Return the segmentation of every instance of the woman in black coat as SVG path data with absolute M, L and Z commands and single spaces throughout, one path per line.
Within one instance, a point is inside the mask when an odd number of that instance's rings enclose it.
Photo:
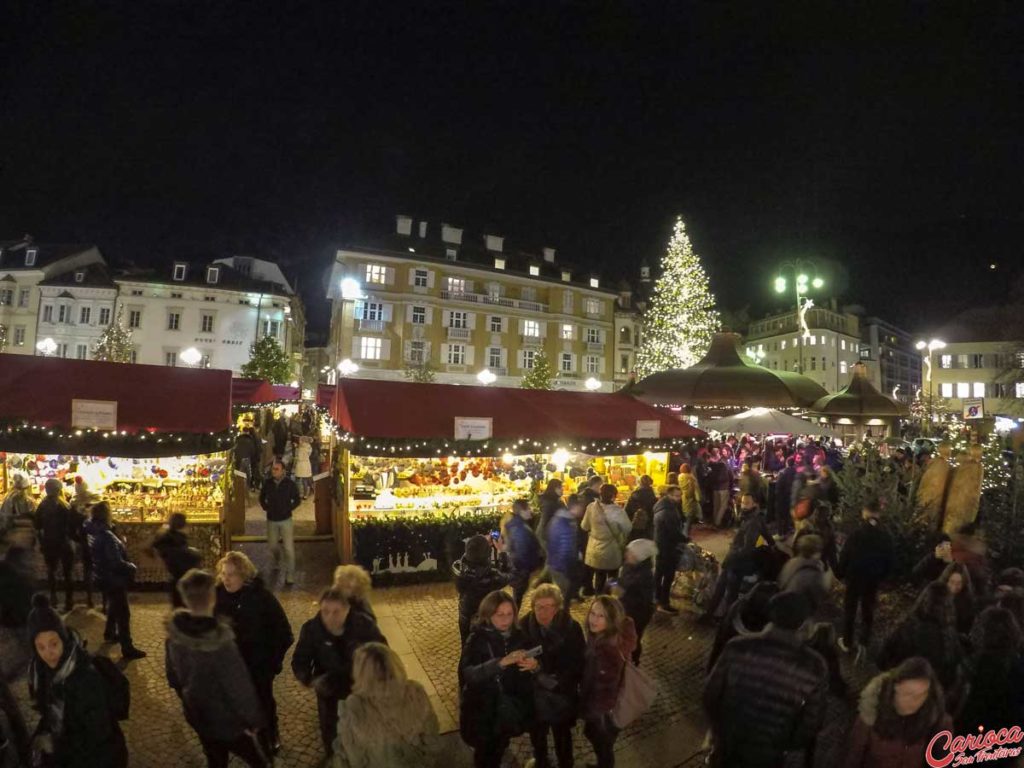
M 955 719 L 956 733 L 975 733 L 981 725 L 987 731 L 1018 726 L 1024 721 L 1024 661 L 1021 657 L 1021 631 L 1011 613 L 1002 607 L 989 607 L 979 615 L 972 636 L 974 652 L 964 663 L 963 703 Z
M 234 631 L 239 650 L 250 674 L 269 723 L 268 728 L 260 733 L 260 741 L 265 750 L 276 755 L 280 748 L 276 703 L 273 693 L 274 678 L 281 672 L 285 654 L 295 640 L 285 612 L 275 596 L 265 587 L 252 562 L 244 553 L 230 550 L 217 564 L 218 580 L 215 615 L 227 621 Z
M 654 613 L 654 595 L 655 579 L 653 565 L 653 559 L 658 549 L 651 539 L 635 539 L 626 546 L 625 561 L 620 572 L 618 586 L 622 593 L 618 595 L 627 616 L 633 619 L 637 636 L 637 642 L 631 658 L 634 664 L 639 664 L 642 648 L 642 636 Z
M 563 595 L 559 587 L 553 584 L 544 584 L 537 587 L 532 596 L 532 609 L 522 624 L 528 647 L 542 647 L 543 651 L 538 658 L 541 667 L 534 676 L 534 724 L 530 730 L 530 737 L 537 766 L 547 766 L 547 732 L 552 733 L 559 768 L 573 768 L 573 745 L 572 730 L 578 715 L 578 688 L 584 672 L 586 644 L 582 628 L 565 609 Z
M 899 624 L 886 640 L 877 661 L 880 670 L 887 670 L 895 667 L 908 658 L 920 656 L 928 660 L 945 690 L 951 690 L 956 681 L 960 663 L 963 657 L 963 648 L 956 630 L 952 598 L 947 586 L 941 582 L 932 582 L 921 592 L 910 615 Z
M 476 624 L 463 648 L 459 666 L 460 702 L 460 732 L 465 743 L 474 748 L 474 768 L 498 768 L 511 739 L 527 730 L 531 724 L 533 687 L 530 673 L 539 668 L 538 659 L 526 657 L 528 638 L 516 625 L 516 605 L 509 595 L 499 590 L 487 595 L 480 604 Z
M 957 630 L 960 634 L 965 636 L 969 635 L 976 616 L 976 603 L 969 570 L 961 563 L 951 563 L 942 572 L 939 581 L 946 584 L 952 596 Z

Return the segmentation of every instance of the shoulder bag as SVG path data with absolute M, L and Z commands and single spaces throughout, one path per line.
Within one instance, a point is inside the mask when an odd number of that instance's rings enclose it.
M 618 729 L 623 729 L 644 714 L 652 705 L 657 695 L 657 684 L 649 675 L 641 670 L 628 659 L 622 655 L 624 664 L 620 688 L 617 700 L 611 712 L 611 720 Z

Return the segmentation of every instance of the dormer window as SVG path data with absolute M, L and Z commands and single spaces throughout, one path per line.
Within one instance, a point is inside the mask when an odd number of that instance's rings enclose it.
M 537 265 L 529 265 L 529 274 L 536 277 L 540 275 L 540 267 Z
M 25 266 L 29 267 L 36 265 L 37 253 L 37 249 L 32 248 L 26 250 L 25 259 Z
M 494 268 L 500 270 L 504 270 L 506 266 L 506 260 L 502 257 L 495 257 L 494 262 Z
M 187 265 L 183 263 L 174 264 L 172 277 L 174 281 L 184 281 L 186 277 Z
M 450 261 L 457 261 L 457 248 L 446 248 L 446 259 Z
M 571 272 L 564 269 L 561 273 L 561 278 L 563 282 L 571 282 Z
M 84 271 L 80 270 L 75 272 L 74 279 L 75 283 L 80 283 L 84 282 L 85 275 Z
M 209 284 L 217 284 L 219 281 L 219 276 L 220 268 L 215 266 L 208 266 L 206 273 L 206 282 Z
M 599 286 L 599 279 L 596 277 L 591 277 L 589 283 L 590 287 L 593 288 L 598 288 Z

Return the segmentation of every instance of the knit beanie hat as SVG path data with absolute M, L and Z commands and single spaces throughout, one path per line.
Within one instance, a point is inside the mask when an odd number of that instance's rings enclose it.
M 810 616 L 810 606 L 805 596 L 798 592 L 780 592 L 770 600 L 768 604 L 769 617 L 772 624 L 785 630 L 795 630 L 800 628 Z
M 657 554 L 657 547 L 654 541 L 649 539 L 637 539 L 630 542 L 626 548 L 626 552 L 633 552 L 637 562 L 643 562 Z
M 42 632 L 51 631 L 56 632 L 60 637 L 62 641 L 66 643 L 68 639 L 68 633 L 64 622 L 55 610 L 51 607 L 49 599 L 46 594 L 40 593 L 32 597 L 32 609 L 28 617 L 27 624 L 30 640 L 34 642 L 35 638 Z
M 490 561 L 491 545 L 489 540 L 486 536 L 478 534 L 471 537 L 466 541 L 465 554 L 465 559 L 470 563 L 477 565 L 485 564 Z

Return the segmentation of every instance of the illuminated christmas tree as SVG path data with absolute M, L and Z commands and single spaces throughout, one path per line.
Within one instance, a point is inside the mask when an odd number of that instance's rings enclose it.
M 550 390 L 552 387 L 552 381 L 554 377 L 554 373 L 546 357 L 542 356 L 537 356 L 533 362 L 533 367 L 529 369 L 522 379 L 521 388 L 530 389 Z
M 292 376 L 292 366 L 288 356 L 276 339 L 271 336 L 265 336 L 250 345 L 250 360 L 242 366 L 241 372 L 243 377 L 257 379 L 262 379 L 274 384 L 287 384 Z
M 119 307 L 114 322 L 104 330 L 93 346 L 92 355 L 94 360 L 121 363 L 131 363 L 133 348 L 132 341 L 132 332 L 123 326 L 123 307 Z
M 636 371 L 641 378 L 659 371 L 677 368 L 686 368 L 698 362 L 708 350 L 713 334 L 720 328 L 720 320 L 704 269 L 688 238 L 681 216 L 676 222 L 673 234 L 662 262 L 662 273 L 655 286 L 652 298 L 644 317 L 641 344 L 637 354 Z
M 4 324 L 0 324 L 0 352 L 2 352 L 7 345 L 8 341 L 7 335 L 8 336 L 7 328 Z

